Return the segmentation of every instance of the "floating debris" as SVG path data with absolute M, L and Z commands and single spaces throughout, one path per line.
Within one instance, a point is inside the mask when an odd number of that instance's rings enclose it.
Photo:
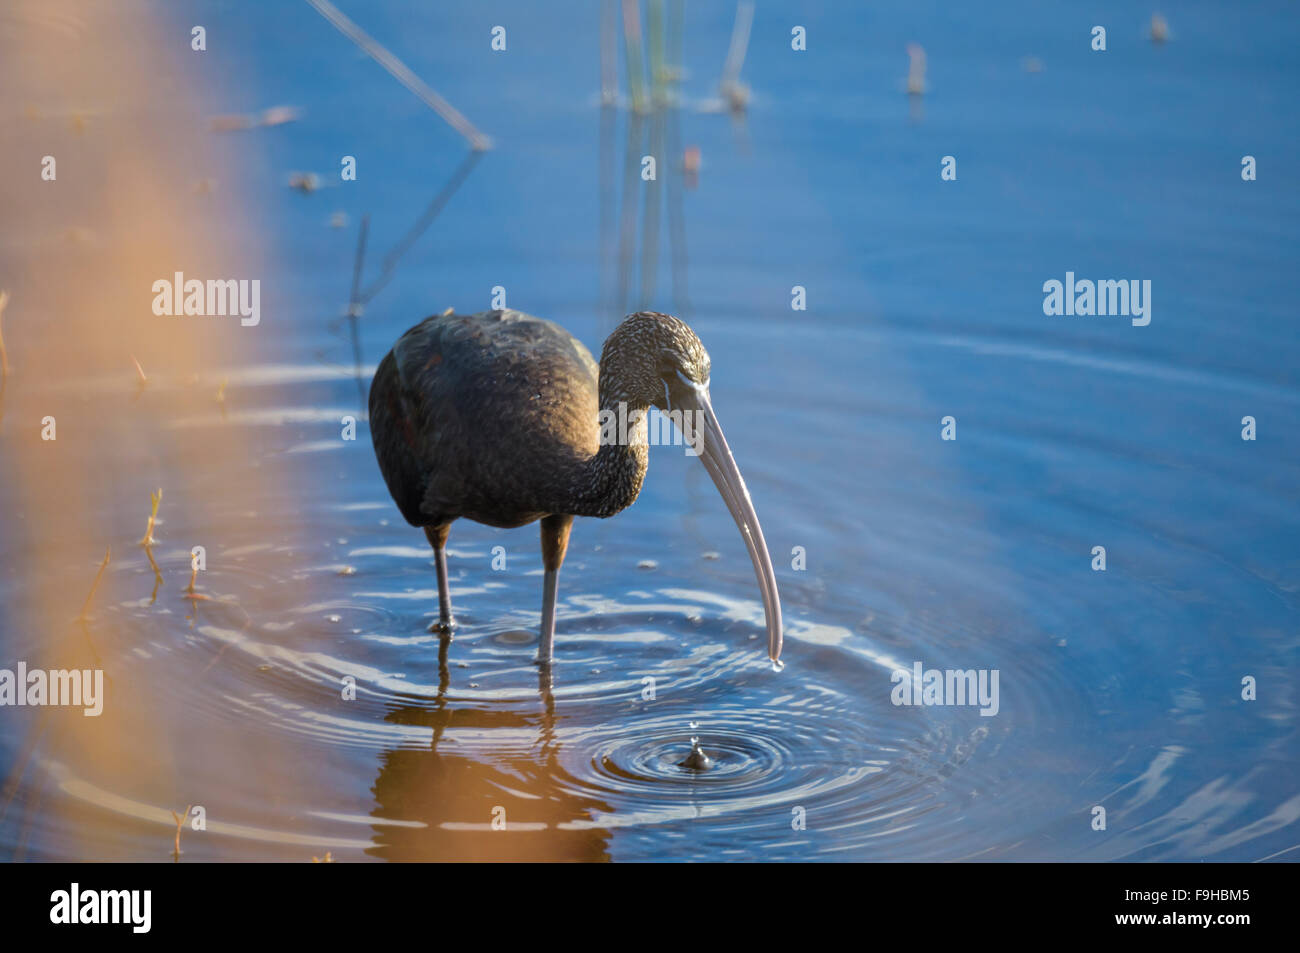
M 682 159 L 682 170 L 686 187 L 694 190 L 698 185 L 700 172 L 702 165 L 701 149 L 697 146 L 690 146 L 685 149 Z
M 356 569 L 350 565 L 346 565 L 337 570 L 336 574 L 339 576 L 351 576 L 356 574 Z
M 707 551 L 701 554 L 701 558 L 706 560 L 713 561 L 720 559 L 720 553 L 713 551 Z
M 1043 61 L 1039 58 L 1035 56 L 1027 56 L 1022 61 L 1023 70 L 1028 73 L 1033 74 L 1042 73 L 1045 67 Z
M 925 79 L 927 63 L 924 49 L 918 43 L 909 43 L 905 49 L 910 59 L 906 90 L 909 95 L 922 95 L 925 91 Z
M 658 568 L 658 563 L 654 560 L 647 559 L 639 562 L 637 568 L 645 570 L 653 570 Z
M 259 126 L 268 127 L 278 126 L 299 120 L 301 113 L 297 108 L 283 105 L 269 108 L 262 112 L 257 122 Z
M 336 211 L 330 216 L 329 223 L 330 227 L 337 229 L 345 228 L 348 223 L 348 216 L 343 211 Z
M 737 81 L 726 85 L 721 91 L 727 108 L 732 113 L 738 115 L 745 113 L 752 97 L 752 92 L 749 86 Z
M 288 184 L 290 188 L 294 188 L 303 192 L 309 194 L 317 190 L 321 185 L 320 177 L 314 173 L 307 173 L 295 172 L 290 175 Z
M 332 852 L 327 851 L 323 858 L 312 856 L 312 863 L 336 863 L 332 857 Z
M 1157 13 L 1152 15 L 1150 26 L 1150 38 L 1154 43 L 1161 44 L 1167 41 L 1169 34 L 1168 22 L 1161 14 Z
M 257 114 L 224 114 L 211 117 L 209 121 L 210 131 L 220 133 L 250 130 L 255 127 L 273 127 L 297 121 L 302 113 L 295 107 L 281 105 L 268 108 Z

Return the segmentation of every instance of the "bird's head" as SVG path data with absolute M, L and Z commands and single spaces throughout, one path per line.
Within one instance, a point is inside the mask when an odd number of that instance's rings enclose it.
M 638 312 L 627 317 L 606 340 L 601 356 L 599 388 L 601 408 L 614 408 L 622 401 L 631 409 L 643 410 L 652 405 L 671 418 L 707 470 L 741 532 L 752 561 L 763 598 L 770 660 L 779 661 L 783 639 L 781 612 L 774 570 L 750 495 L 712 407 L 710 393 L 711 359 L 698 337 L 686 323 L 673 316 L 655 312 Z
M 687 324 L 674 316 L 655 312 L 638 312 L 627 317 L 606 340 L 601 357 L 600 389 L 602 406 L 611 406 L 622 400 L 633 408 L 657 407 L 668 411 L 672 389 L 697 384 L 708 385 L 711 368 L 710 358 L 699 338 Z

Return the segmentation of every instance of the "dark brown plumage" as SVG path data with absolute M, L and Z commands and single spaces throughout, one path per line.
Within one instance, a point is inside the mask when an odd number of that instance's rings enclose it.
M 426 531 L 437 560 L 442 630 L 452 629 L 444 547 L 450 522 L 462 517 L 496 527 L 517 527 L 541 518 L 545 579 L 540 659 L 550 660 L 557 581 L 573 516 L 609 517 L 632 504 L 639 492 L 649 463 L 644 414 L 651 406 L 697 415 L 703 436 L 703 460 L 743 533 L 763 590 L 771 658 L 778 659 L 781 645 L 780 611 L 772 568 L 748 494 L 708 401 L 710 358 L 692 329 L 673 316 L 646 311 L 629 316 L 606 340 L 599 368 L 580 341 L 554 323 L 514 311 L 491 311 L 474 315 L 434 315 L 407 331 L 379 364 L 369 395 L 370 428 L 380 469 L 403 518 Z M 621 413 L 633 421 L 626 440 L 602 440 L 602 411 Z

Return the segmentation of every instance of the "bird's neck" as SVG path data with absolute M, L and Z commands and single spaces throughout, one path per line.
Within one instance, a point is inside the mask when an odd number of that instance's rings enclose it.
M 573 490 L 575 508 L 567 511 L 580 516 L 609 517 L 632 505 L 640 492 L 648 467 L 647 406 L 635 407 L 627 402 L 612 399 L 604 402 L 600 414 L 601 445 L 597 453 L 584 461 L 577 473 Z

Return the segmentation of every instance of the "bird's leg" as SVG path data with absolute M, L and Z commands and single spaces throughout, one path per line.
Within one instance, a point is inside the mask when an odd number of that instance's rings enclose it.
M 450 527 L 450 523 L 437 526 L 424 526 L 425 533 L 435 552 L 436 570 L 439 594 L 439 621 L 430 627 L 430 631 L 436 631 L 449 636 L 456 625 L 451 609 L 445 546 Z
M 559 570 L 565 558 L 573 517 L 566 514 L 552 514 L 541 519 L 541 544 L 545 572 L 541 632 L 537 662 L 548 665 L 552 658 Z

